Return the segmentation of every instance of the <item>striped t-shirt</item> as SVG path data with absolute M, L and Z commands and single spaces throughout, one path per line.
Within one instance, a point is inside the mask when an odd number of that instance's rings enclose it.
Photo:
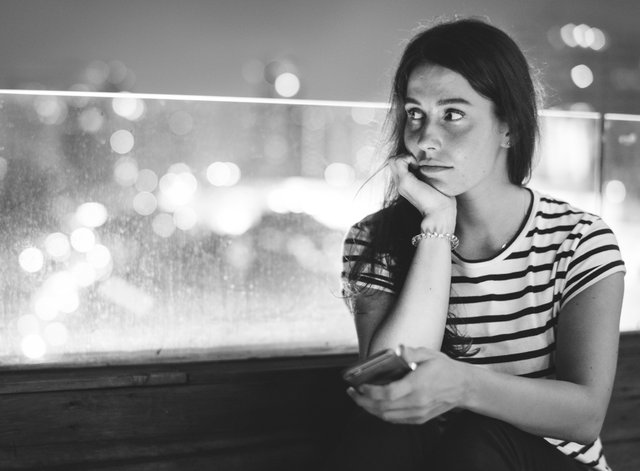
M 471 339 L 477 354 L 460 360 L 505 373 L 534 378 L 555 378 L 554 357 L 557 319 L 562 306 L 583 290 L 613 273 L 625 271 L 615 236 L 606 224 L 597 216 L 578 209 L 566 203 L 532 191 L 533 197 L 526 221 L 517 235 L 499 254 L 488 260 L 474 261 L 466 260 L 453 252 L 450 309 L 455 316 L 447 321 L 455 324 L 461 334 Z M 370 239 L 368 228 L 375 213 L 354 225 L 346 236 L 343 278 L 347 291 L 353 293 L 362 287 L 395 293 L 388 266 L 394 262 L 387 255 L 378 256 L 375 263 L 367 265 L 357 281 L 347 284 L 347 274 Z M 599 471 L 610 470 L 604 457 L 600 439 L 587 445 L 546 438 L 564 453 Z

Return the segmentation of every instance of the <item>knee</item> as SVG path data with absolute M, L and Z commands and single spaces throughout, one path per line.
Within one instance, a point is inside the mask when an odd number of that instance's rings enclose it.
M 479 415 L 465 412 L 450 422 L 446 427 L 442 437 L 439 460 L 441 462 L 440 469 L 446 469 L 450 471 L 484 471 L 488 470 L 497 471 L 514 469 L 510 449 L 509 435 L 514 427 L 497 420 Z

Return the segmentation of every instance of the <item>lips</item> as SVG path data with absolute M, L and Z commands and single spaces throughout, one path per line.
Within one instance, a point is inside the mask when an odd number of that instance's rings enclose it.
M 452 168 L 452 167 L 441 165 L 434 165 L 430 164 L 432 165 L 421 165 L 419 168 L 421 172 L 426 173 L 431 173 L 443 171 L 447 170 Z

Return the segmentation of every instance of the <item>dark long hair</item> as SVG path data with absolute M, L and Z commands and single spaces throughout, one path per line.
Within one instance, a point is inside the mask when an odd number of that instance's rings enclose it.
M 475 91 L 492 102 L 496 118 L 508 125 L 510 144 L 507 155 L 508 175 L 511 183 L 518 185 L 526 183 L 530 176 L 538 131 L 537 111 L 540 88 L 524 55 L 515 42 L 503 31 L 481 20 L 475 19 L 462 19 L 440 23 L 415 35 L 407 45 L 395 73 L 386 124 L 389 131 L 389 158 L 408 152 L 404 142 L 404 133 L 407 117 L 404 106 L 409 76 L 416 67 L 426 64 L 438 65 L 456 72 L 463 76 Z M 384 255 L 394 262 L 389 266 L 395 291 L 399 293 L 403 287 L 415 250 L 410 241 L 412 236 L 420 232 L 421 215 L 407 200 L 400 196 L 391 181 L 388 186 L 383 209 L 368 219 L 366 230 L 370 233 L 370 243 L 347 274 L 348 281 L 355 282 L 366 267 Z M 472 355 L 470 340 L 461 336 L 451 322 L 445 329 L 442 351 L 453 357 Z M 449 318 L 456 316 L 450 311 Z M 353 295 L 367 295 L 362 292 Z

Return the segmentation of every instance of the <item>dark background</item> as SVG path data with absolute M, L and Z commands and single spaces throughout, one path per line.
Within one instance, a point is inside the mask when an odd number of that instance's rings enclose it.
M 0 88 L 90 89 L 108 91 L 126 90 L 139 92 L 231 96 L 275 96 L 270 83 L 274 71 L 287 70 L 298 74 L 303 85 L 297 98 L 333 100 L 386 101 L 390 75 L 404 43 L 416 27 L 442 15 L 485 16 L 514 36 L 541 72 L 548 91 L 547 108 L 582 109 L 610 112 L 640 113 L 640 0 L 540 0 L 536 1 L 480 0 L 183 0 L 4 0 L 0 1 Z M 598 27 L 607 35 L 607 46 L 601 51 L 563 46 L 558 34 L 559 27 L 571 23 Z M 584 90 L 574 86 L 569 71 L 577 64 L 587 64 L 594 72 L 594 83 Z M 257 60 L 269 65 L 265 78 L 245 77 L 247 64 Z M 105 71 L 111 72 L 108 80 L 104 80 Z

